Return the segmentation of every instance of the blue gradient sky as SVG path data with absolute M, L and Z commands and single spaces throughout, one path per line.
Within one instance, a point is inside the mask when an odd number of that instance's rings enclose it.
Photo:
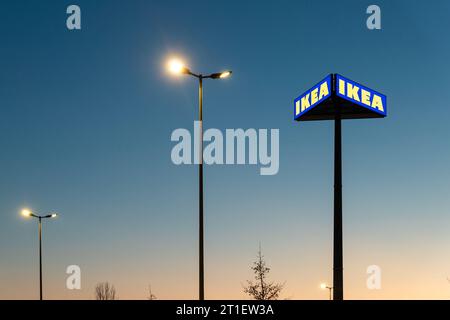
M 347 298 L 364 299 L 450 298 L 450 285 L 445 278 L 450 275 L 449 236 L 450 218 L 449 121 L 450 45 L 444 34 L 450 27 L 448 1 L 376 1 L 382 11 L 382 31 L 368 31 L 365 10 L 373 1 L 126 1 L 11 1 L 0 2 L 0 111 L 0 299 L 36 299 L 38 292 L 36 221 L 27 221 L 17 214 L 24 205 L 38 212 L 58 211 L 61 217 L 44 225 L 45 296 L 50 299 L 91 299 L 96 282 L 108 280 L 116 286 L 120 299 L 145 299 L 149 282 L 159 299 L 197 298 L 197 168 L 172 165 L 170 133 L 176 128 L 191 128 L 197 115 L 197 87 L 193 79 L 170 77 L 163 68 L 167 57 L 174 54 L 184 57 L 194 71 L 205 72 L 233 69 L 232 79 L 205 83 L 204 128 L 280 128 L 280 170 L 277 176 L 260 176 L 257 166 L 208 166 L 205 172 L 206 254 L 206 297 L 211 299 L 244 298 L 241 283 L 252 277 L 250 268 L 260 241 L 274 280 L 287 283 L 281 298 L 302 299 L 327 299 L 327 293 L 317 289 L 320 282 L 331 281 L 332 217 L 333 127 L 331 122 L 296 123 L 293 119 L 293 99 L 331 72 L 337 72 L 388 95 L 388 118 L 344 122 L 343 131 L 345 293 Z M 70 32 L 65 27 L 67 5 L 77 3 L 82 9 L 82 31 Z M 77 263 L 82 268 L 82 291 L 65 290 L 66 266 Z M 371 291 L 366 288 L 366 267 L 374 263 L 383 269 L 382 290 Z

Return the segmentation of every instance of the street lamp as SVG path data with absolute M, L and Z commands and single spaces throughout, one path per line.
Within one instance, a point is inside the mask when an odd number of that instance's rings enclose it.
M 232 71 L 226 71 L 214 73 L 208 75 L 196 74 L 190 71 L 181 60 L 175 59 L 169 60 L 168 67 L 169 71 L 174 74 L 179 75 L 183 74 L 192 76 L 198 79 L 199 83 L 199 121 L 200 125 L 199 144 L 200 148 L 199 149 L 200 154 L 199 157 L 200 161 L 199 162 L 199 300 L 204 300 L 204 233 L 203 194 L 203 79 L 223 79 L 232 75 Z
M 329 300 L 332 300 L 332 293 L 333 287 L 328 286 L 326 283 L 322 283 L 321 282 L 320 287 L 323 290 L 328 289 L 329 291 Z
M 39 233 L 39 280 L 40 296 L 40 300 L 43 300 L 42 278 L 42 219 L 55 218 L 58 216 L 56 213 L 49 214 L 44 216 L 37 215 L 28 209 L 23 209 L 21 212 L 22 215 L 26 217 L 31 217 L 36 218 L 38 219 Z

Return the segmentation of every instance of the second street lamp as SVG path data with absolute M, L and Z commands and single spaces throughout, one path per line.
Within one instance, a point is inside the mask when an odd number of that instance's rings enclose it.
M 322 283 L 320 286 L 321 289 L 323 290 L 328 289 L 329 291 L 329 300 L 332 300 L 332 293 L 333 287 L 331 287 L 325 283 Z
M 196 74 L 192 72 L 179 60 L 174 59 L 170 61 L 168 66 L 170 71 L 175 74 L 183 74 L 192 76 L 198 79 L 199 87 L 199 122 L 200 126 L 199 145 L 200 146 L 199 151 L 200 152 L 199 159 L 200 159 L 199 164 L 199 300 L 204 300 L 204 223 L 203 200 L 203 79 L 222 79 L 231 76 L 232 71 L 226 71 L 217 73 L 213 73 L 208 75 Z
M 42 219 L 55 218 L 58 216 L 56 213 L 50 214 L 43 216 L 37 215 L 27 209 L 23 209 L 22 212 L 21 212 L 23 216 L 36 218 L 38 219 L 39 247 L 39 284 L 40 300 L 43 300 L 43 294 L 42 275 Z

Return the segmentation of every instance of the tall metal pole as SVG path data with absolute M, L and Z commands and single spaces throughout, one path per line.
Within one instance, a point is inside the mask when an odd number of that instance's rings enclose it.
M 204 228 L 203 205 L 203 117 L 202 113 L 203 107 L 203 87 L 202 83 L 203 77 L 201 74 L 199 77 L 199 119 L 200 127 L 199 156 L 199 300 L 204 300 Z
M 42 278 L 42 220 L 40 216 L 39 219 L 39 224 L 38 222 L 39 228 L 39 266 L 40 290 L 40 300 L 43 300 Z
M 343 255 L 342 222 L 342 167 L 341 122 L 341 118 L 338 106 L 335 106 L 336 110 L 335 127 L 335 143 L 334 166 L 334 238 L 333 261 L 333 300 L 343 300 Z

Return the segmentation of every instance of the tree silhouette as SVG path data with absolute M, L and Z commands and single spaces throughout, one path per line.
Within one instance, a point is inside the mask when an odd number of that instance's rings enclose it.
M 116 296 L 116 291 L 114 286 L 109 284 L 108 282 L 104 282 L 102 283 L 98 283 L 95 288 L 95 299 L 98 300 L 115 300 Z
M 253 264 L 251 268 L 255 274 L 255 282 L 248 280 L 247 285 L 244 289 L 244 292 L 256 300 L 276 300 L 279 296 L 284 286 L 284 284 L 269 282 L 267 280 L 268 273 L 270 272 L 270 268 L 266 266 L 266 263 L 262 254 L 260 245 L 258 253 L 257 260 Z
M 148 300 L 157 300 L 157 299 L 156 295 L 153 294 L 152 289 L 150 284 L 149 287 L 149 293 Z

